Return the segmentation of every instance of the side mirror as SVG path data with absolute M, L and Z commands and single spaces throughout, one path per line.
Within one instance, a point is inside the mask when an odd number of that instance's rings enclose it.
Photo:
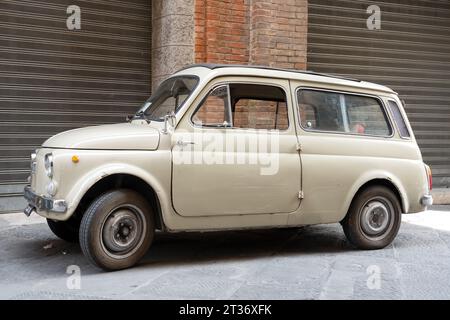
M 172 110 L 172 112 L 164 116 L 164 128 L 162 132 L 164 134 L 168 134 L 169 132 L 169 127 L 173 129 L 176 125 L 176 117 L 174 112 Z

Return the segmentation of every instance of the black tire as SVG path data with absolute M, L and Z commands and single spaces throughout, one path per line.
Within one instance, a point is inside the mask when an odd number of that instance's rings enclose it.
M 58 237 L 63 240 L 69 242 L 74 243 L 78 243 L 79 239 L 79 234 L 80 222 L 81 221 L 72 216 L 69 220 L 65 221 L 59 221 L 47 219 L 47 223 L 52 232 Z
M 401 221 L 401 206 L 399 201 L 395 194 L 389 189 L 383 186 L 371 186 L 359 193 L 352 203 L 345 219 L 341 222 L 345 234 L 350 243 L 360 249 L 370 250 L 383 248 L 390 244 L 396 236 L 400 227 Z
M 81 224 L 79 235 L 80 245 L 83 252 L 90 262 L 99 267 L 105 270 L 118 270 L 131 267 L 137 263 L 147 252 L 153 240 L 155 229 L 153 210 L 147 201 L 139 194 L 131 190 L 121 189 L 107 192 L 93 201 L 83 217 Z

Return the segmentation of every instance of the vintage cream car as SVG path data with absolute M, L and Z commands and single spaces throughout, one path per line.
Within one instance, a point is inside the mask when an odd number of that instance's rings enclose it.
M 307 72 L 258 67 L 225 65 L 194 65 L 183 69 L 164 81 L 138 112 L 125 123 L 83 128 L 61 133 L 49 139 L 32 155 L 30 184 L 24 191 L 29 204 L 25 211 L 28 216 L 34 212 L 46 218 L 51 229 L 57 236 L 68 241 L 79 241 L 83 252 L 92 263 L 107 270 L 127 268 L 137 263 L 150 248 L 156 229 L 168 232 L 291 227 L 315 224 L 341 223 L 348 240 L 360 249 L 379 249 L 390 244 L 398 233 L 402 213 L 413 213 L 422 211 L 432 204 L 430 168 L 425 165 L 398 95 L 387 87 L 371 83 Z

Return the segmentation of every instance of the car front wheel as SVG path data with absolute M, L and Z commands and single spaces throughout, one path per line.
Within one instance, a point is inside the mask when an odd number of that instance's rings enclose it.
M 383 186 L 372 186 L 362 191 L 354 200 L 345 219 L 341 222 L 344 232 L 350 243 L 361 249 L 380 249 L 385 247 L 391 243 L 397 235 L 401 222 L 401 205 L 395 194 L 389 189 Z
M 81 224 L 79 236 L 80 244 L 82 250 L 85 256 L 95 265 L 106 270 L 118 270 L 127 268 L 136 264 L 145 254 L 148 250 L 153 240 L 154 232 L 154 218 L 152 209 L 148 202 L 139 194 L 131 190 L 121 189 L 107 192 L 96 199 L 90 206 L 83 217 Z

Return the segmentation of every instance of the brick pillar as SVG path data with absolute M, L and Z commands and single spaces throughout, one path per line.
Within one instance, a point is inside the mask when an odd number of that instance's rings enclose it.
M 249 24 L 249 4 L 250 0 L 195 0 L 195 60 L 197 63 L 206 62 L 214 63 L 247 64 L 249 60 L 249 44 L 250 40 L 249 35 L 250 31 Z
M 307 0 L 195 0 L 195 62 L 252 64 L 265 65 L 287 68 L 306 69 L 307 29 Z
M 308 5 L 307 0 L 252 0 L 250 9 L 251 13 L 250 24 L 250 64 L 267 65 L 277 67 L 295 69 L 306 69 L 307 37 L 307 11 Z

